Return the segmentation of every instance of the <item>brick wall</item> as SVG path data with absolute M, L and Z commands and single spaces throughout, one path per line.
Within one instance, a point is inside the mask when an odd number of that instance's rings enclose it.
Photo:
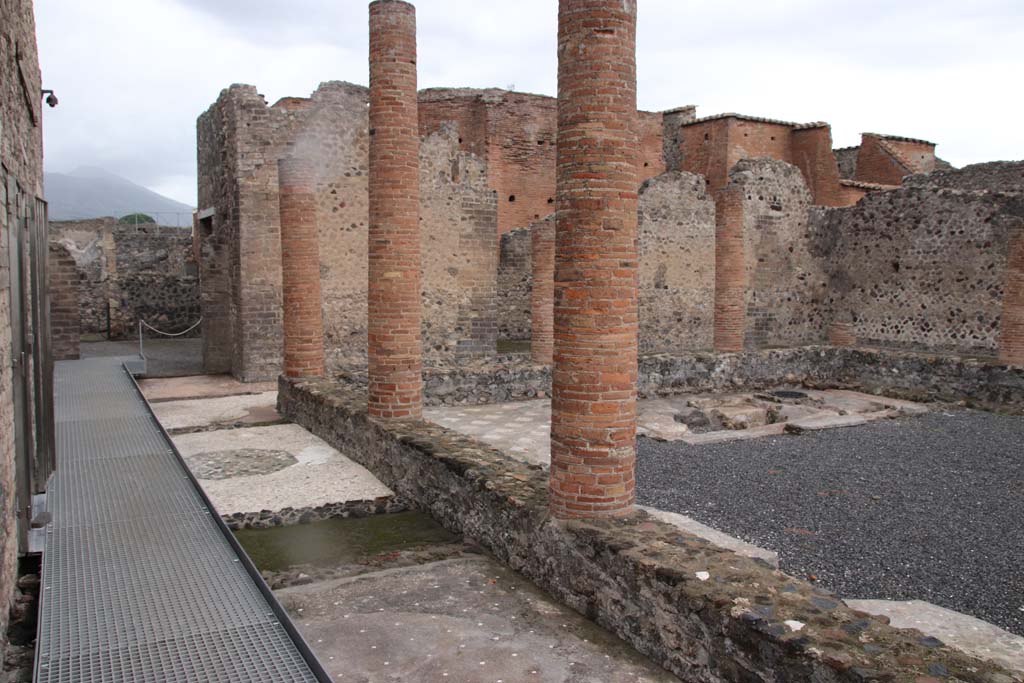
M 935 153 L 935 144 L 926 141 L 893 136 L 865 133 L 858 151 L 854 178 L 858 181 L 888 185 L 900 185 L 906 175 L 918 173 L 930 173 L 938 168 Z
M 531 243 L 531 228 L 522 228 L 505 233 L 501 236 L 499 248 L 499 261 L 497 278 L 498 334 L 500 339 L 522 340 L 531 339 L 532 248 Z
M 32 2 L 28 0 L 0 0 L 0 138 L 0 662 L 5 654 L 9 608 L 15 587 L 17 546 L 15 506 L 14 422 L 10 316 L 8 233 L 11 228 L 9 208 L 20 200 L 29 200 L 43 194 L 41 75 L 39 70 Z
M 475 154 L 486 162 L 489 186 L 497 193 L 499 234 L 527 226 L 554 213 L 555 167 L 556 99 L 552 97 L 494 89 L 482 90 L 463 88 L 435 88 L 421 91 L 419 98 L 419 119 L 421 136 L 437 131 L 448 122 L 455 124 L 462 150 Z M 662 113 L 642 112 L 638 113 L 639 163 L 641 181 L 666 171 L 664 136 L 666 123 Z M 694 118 L 695 107 L 686 107 L 671 114 L 675 122 Z
M 812 249 L 823 255 L 828 265 L 830 300 L 828 304 L 836 313 L 852 316 L 856 338 L 865 343 L 987 355 L 997 354 L 1007 270 L 1008 236 L 1021 219 L 1021 198 L 1024 194 L 1024 162 L 973 165 L 964 169 L 910 178 L 902 188 L 867 195 L 857 206 L 814 213 L 812 217 Z
M 49 248 L 49 258 L 47 275 L 50 299 L 51 347 L 54 360 L 79 359 L 80 335 L 80 320 L 79 293 L 82 287 L 82 277 L 73 258 L 67 248 L 61 245 L 50 243 Z
M 830 127 L 824 123 L 800 124 L 728 114 L 704 119 L 686 121 L 673 125 L 675 150 L 666 150 L 669 168 L 705 175 L 713 195 L 728 184 L 730 172 L 737 162 L 748 159 L 767 158 L 794 164 L 801 169 L 815 204 L 829 206 L 842 205 L 847 196 L 839 186 L 839 170 L 832 148 Z
M 1024 366 L 1024 201 L 1017 209 L 1021 214 L 1010 229 L 1008 240 L 1008 253 L 1004 292 L 1001 327 L 999 341 L 999 358 L 1003 363 Z
M 83 280 L 80 296 L 80 329 L 82 333 L 116 340 L 136 338 L 139 318 L 171 334 L 191 327 L 200 317 L 199 280 L 192 244 L 192 233 L 188 229 L 147 224 L 121 225 L 113 217 L 89 220 L 50 223 L 50 240 L 66 248 L 75 261 Z
M 250 381 L 278 374 L 281 360 L 281 317 L 279 219 L 276 160 L 286 153 L 303 152 L 318 165 L 317 198 L 326 357 L 329 370 L 365 364 L 367 311 L 368 147 L 367 88 L 344 83 L 323 83 L 309 99 L 288 98 L 269 107 L 253 86 L 232 85 L 198 121 L 200 211 L 213 208 L 213 217 L 200 221 L 203 319 L 218 318 L 219 324 L 203 328 L 206 369 L 226 371 Z M 424 261 L 423 294 L 425 352 L 429 363 L 451 362 L 458 353 L 480 354 L 494 329 L 487 319 L 494 307 L 487 284 L 480 284 L 479 272 L 493 272 L 497 231 L 495 195 L 488 187 L 482 159 L 460 149 L 457 132 L 442 129 L 421 144 L 421 212 L 423 252 L 442 256 Z

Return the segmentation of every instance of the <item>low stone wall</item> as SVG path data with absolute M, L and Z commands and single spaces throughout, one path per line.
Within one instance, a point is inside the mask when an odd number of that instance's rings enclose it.
M 790 385 L 817 388 L 847 388 L 917 401 L 957 403 L 999 412 L 1024 413 L 1024 367 L 1008 366 L 981 359 L 883 349 L 807 346 L 800 347 L 720 354 L 711 352 L 642 355 L 639 360 L 639 396 L 647 398 L 693 393 L 711 393 L 758 390 Z M 522 357 L 506 356 L 495 362 L 476 362 L 455 367 L 436 367 L 424 369 L 424 402 L 428 407 L 502 403 L 543 398 L 550 395 L 550 366 L 537 365 Z M 348 373 L 335 379 L 353 388 L 366 389 L 365 373 Z
M 884 621 L 850 609 L 833 596 L 749 558 L 725 551 L 640 512 L 623 519 L 594 522 L 558 522 L 549 518 L 546 472 L 514 460 L 472 439 L 419 420 L 385 426 L 368 419 L 360 391 L 329 380 L 304 383 L 280 379 L 278 410 L 368 468 L 398 495 L 433 516 L 448 529 L 480 542 L 501 560 L 568 605 L 614 633 L 686 681 L 917 681 L 934 681 L 938 675 L 976 683 L 1005 683 L 1024 680 L 1021 676 L 950 650 L 936 639 L 889 627 Z

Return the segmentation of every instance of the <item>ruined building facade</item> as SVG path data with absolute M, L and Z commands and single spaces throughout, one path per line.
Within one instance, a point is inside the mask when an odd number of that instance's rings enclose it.
M 640 351 L 657 353 L 714 348 L 718 272 L 735 272 L 741 346 L 746 349 L 824 343 L 835 328 L 854 341 L 993 355 L 998 353 L 1008 251 L 1007 204 L 976 190 L 959 194 L 958 184 L 983 184 L 987 166 L 957 172 L 936 156 L 933 142 L 866 132 L 859 147 L 833 150 L 828 123 L 801 124 L 736 114 L 697 118 L 694 106 L 657 113 L 636 113 L 639 198 Z M 201 273 L 206 369 L 252 380 L 272 377 L 280 370 L 282 322 L 277 160 L 291 154 L 318 162 L 317 211 L 328 371 L 365 365 L 368 201 L 367 89 L 345 83 L 325 83 L 308 99 L 286 98 L 269 107 L 252 86 L 231 86 L 199 120 L 200 211 L 197 216 L 196 247 Z M 532 297 L 534 234 L 555 211 L 556 99 L 501 90 L 431 89 L 419 92 L 423 330 L 426 363 L 436 366 L 496 355 L 496 339 L 529 340 L 537 310 Z M 716 250 L 720 203 L 726 190 L 739 196 L 731 230 L 739 237 L 731 270 Z M 941 270 L 939 253 L 952 246 L 963 259 L 958 277 Z M 1000 172 L 1000 196 L 1017 196 L 1012 172 Z M 937 190 L 927 184 L 942 176 L 948 188 Z
M 204 364 L 208 372 L 230 372 L 245 380 L 268 379 L 280 373 L 282 349 L 281 272 L 277 161 L 290 154 L 312 160 L 319 172 L 316 191 L 327 365 L 334 370 L 366 362 L 367 303 L 368 149 L 367 88 L 344 83 L 325 83 L 309 99 L 285 98 L 270 107 L 252 86 L 231 86 L 199 120 L 199 207 L 196 230 L 202 282 L 201 303 L 204 320 Z M 460 149 L 455 126 L 447 126 L 423 138 L 420 151 L 421 217 L 424 253 L 437 256 L 424 260 L 422 298 L 425 354 L 430 361 L 441 363 L 492 354 L 497 336 L 495 302 L 497 207 L 481 159 Z

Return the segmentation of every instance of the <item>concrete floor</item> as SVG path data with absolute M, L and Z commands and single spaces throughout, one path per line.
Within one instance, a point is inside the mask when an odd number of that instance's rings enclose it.
M 175 444 L 221 515 L 311 508 L 393 496 L 392 492 L 364 468 L 345 457 L 325 442 L 297 425 L 286 424 L 268 427 L 247 428 L 182 434 L 172 437 Z
M 211 398 L 263 393 L 277 390 L 277 382 L 242 383 L 229 375 L 194 375 L 171 378 L 144 378 L 139 380 L 139 384 L 147 400 L 151 403 L 192 399 Z
M 263 426 L 281 422 L 282 418 L 276 411 L 277 391 L 270 391 L 261 393 L 189 400 L 167 401 L 155 404 L 153 408 L 158 419 L 168 432 L 196 431 L 238 427 Z
M 528 582 L 486 556 L 477 556 L 442 561 L 416 567 L 386 570 L 372 574 L 280 590 L 276 595 L 334 680 L 367 683 L 402 681 L 450 681 L 454 683 L 617 683 L 624 682 L 667 683 L 680 680 L 651 663 L 614 636 L 552 600 Z

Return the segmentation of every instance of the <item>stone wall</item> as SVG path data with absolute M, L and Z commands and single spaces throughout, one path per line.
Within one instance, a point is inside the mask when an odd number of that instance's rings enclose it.
M 740 185 L 745 193 L 744 212 L 745 246 L 747 269 L 747 317 L 745 341 L 747 348 L 802 345 L 823 341 L 825 336 L 824 306 L 828 292 L 825 264 L 821 256 L 813 251 L 808 218 L 812 200 L 801 172 L 797 167 L 772 159 L 754 159 L 738 162 L 731 174 L 731 181 Z
M 470 438 L 422 421 L 408 421 L 385 426 L 367 418 L 365 400 L 354 390 L 330 381 L 295 383 L 280 380 L 278 410 L 361 463 L 402 498 L 431 515 L 450 530 L 480 543 L 500 560 L 567 605 L 605 627 L 685 681 L 806 680 L 859 683 L 870 680 L 927 681 L 929 671 L 941 670 L 956 679 L 976 683 L 1021 680 L 1021 676 L 939 646 L 917 631 L 901 631 L 850 609 L 834 596 L 750 558 L 741 557 L 636 511 L 623 518 L 588 522 L 556 522 L 548 516 L 547 471 L 514 460 Z
M 83 334 L 100 336 L 114 340 L 136 338 L 139 318 L 168 333 L 176 333 L 191 327 L 200 317 L 198 272 L 194 257 L 192 232 L 187 229 L 149 224 L 121 225 L 113 217 L 79 221 L 53 222 L 50 226 L 50 240 L 66 248 L 74 259 L 82 276 L 80 329 Z
M 286 154 L 309 157 L 321 171 L 316 184 L 327 367 L 334 369 L 362 365 L 366 359 L 368 187 L 367 182 L 368 146 L 367 89 L 333 81 L 322 84 L 309 99 L 286 98 L 269 107 L 253 86 L 232 85 L 198 121 L 200 236 L 203 318 L 219 317 L 224 322 L 204 334 L 204 361 L 207 371 L 227 371 L 249 382 L 276 376 L 281 364 L 281 289 L 279 214 L 277 199 L 277 159 Z M 480 158 L 460 150 L 457 134 L 450 126 L 442 126 L 421 143 L 421 220 L 424 260 L 423 290 L 424 348 L 428 362 L 442 363 L 493 352 L 496 331 L 493 277 L 486 281 L 482 273 L 494 273 L 497 206 Z
M 19 204 L 43 195 L 41 74 L 39 67 L 32 1 L 28 0 L 0 0 L 0 662 L 6 654 L 8 616 L 16 581 L 17 534 L 16 527 L 14 423 L 10 294 L 8 239 Z
M 528 340 L 531 336 L 531 296 L 532 284 L 531 255 L 531 228 L 523 228 L 506 233 L 500 237 L 499 260 L 497 275 L 498 301 L 498 334 L 500 339 L 519 340 Z
M 640 353 L 672 352 L 684 349 L 706 349 L 711 347 L 714 316 L 715 256 L 715 205 L 708 192 L 705 180 L 697 174 L 670 172 L 646 181 L 639 191 L 639 281 Z
M 79 303 L 79 294 L 82 288 L 82 277 L 73 258 L 65 246 L 50 243 L 49 248 L 49 257 L 47 274 L 50 303 L 51 349 L 54 361 L 79 359 L 81 334 L 80 327 L 81 315 Z
M 1002 162 L 913 177 L 899 190 L 870 194 L 854 207 L 815 212 L 812 219 L 813 249 L 824 256 L 828 265 L 830 315 L 853 318 L 855 334 L 861 342 L 956 352 L 994 355 L 997 351 L 1006 271 L 1008 228 L 1023 216 L 1021 198 L 1024 194 L 1024 164 Z

